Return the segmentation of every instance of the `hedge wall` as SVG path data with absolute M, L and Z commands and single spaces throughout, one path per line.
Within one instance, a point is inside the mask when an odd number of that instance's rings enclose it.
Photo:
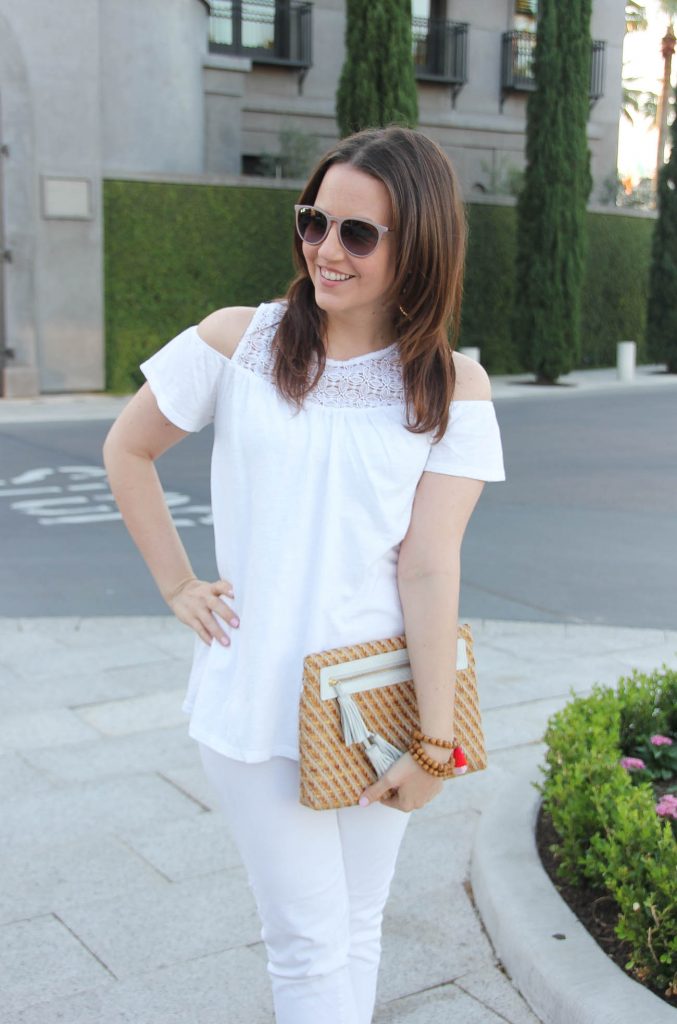
M 283 294 L 292 273 L 293 206 L 297 193 L 288 190 L 107 180 L 104 184 L 104 244 L 106 371 L 107 389 L 122 392 L 134 391 L 144 380 L 137 364 L 186 327 L 199 321 L 214 309 L 229 305 L 255 305 Z
M 291 242 L 296 191 L 269 188 L 155 183 L 109 180 L 104 183 L 104 249 L 107 388 L 117 391 L 135 390 L 143 380 L 137 364 L 189 324 L 197 322 L 209 312 L 224 305 L 256 305 L 283 293 L 292 273 Z M 630 339 L 638 342 L 638 362 L 643 359 L 650 250 L 654 224 L 652 219 L 588 213 L 589 249 L 584 305 L 582 366 L 615 365 L 616 341 Z M 479 346 L 484 366 L 494 374 L 523 372 L 509 338 L 509 316 L 513 292 L 516 223 L 514 207 L 468 204 L 469 242 L 460 346 Z

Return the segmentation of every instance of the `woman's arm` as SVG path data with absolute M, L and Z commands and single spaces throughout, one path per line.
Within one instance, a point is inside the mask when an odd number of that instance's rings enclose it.
M 398 586 L 422 732 L 435 738 L 450 740 L 454 738 L 454 706 L 461 546 L 466 527 L 484 487 L 482 480 L 424 470 L 416 491 L 409 528 L 400 548 L 398 560 Z M 374 784 L 364 792 L 368 800 L 380 799 L 388 789 L 397 789 L 397 794 L 381 802 L 403 810 L 411 810 L 424 804 L 440 791 L 442 783 L 422 769 L 407 752 Z M 471 401 L 490 399 L 490 380 L 481 366 L 464 357 L 455 355 L 457 374 L 455 398 Z M 422 744 L 434 761 L 448 760 L 452 752 L 431 744 Z
M 433 738 L 452 740 L 454 735 L 454 703 L 461 544 L 465 528 L 484 486 L 483 481 L 424 471 L 416 491 L 409 530 L 401 545 L 398 563 L 398 586 L 403 612 L 404 624 L 422 731 Z M 424 805 L 442 789 L 442 782 L 423 770 L 407 752 L 375 783 L 366 789 L 364 795 L 368 801 L 378 800 L 397 809 L 408 811 Z M 452 752 L 430 744 L 421 744 L 435 761 L 445 761 Z M 393 797 L 383 798 L 388 789 L 398 790 Z
M 454 702 L 461 545 L 465 529 L 484 486 L 482 481 L 425 472 L 417 489 L 410 528 L 401 546 L 398 564 L 398 585 L 422 731 L 436 738 L 451 740 L 454 734 Z M 440 748 L 424 744 L 424 748 L 435 760 L 445 760 L 450 754 Z
M 159 409 L 150 387 L 145 383 L 115 421 L 105 440 L 103 454 L 110 486 L 127 528 L 149 569 L 165 601 L 180 620 L 195 630 L 207 645 L 215 638 L 225 645 L 230 642 L 214 615 L 215 610 L 224 619 L 230 619 L 233 613 L 221 599 L 220 594 L 233 596 L 230 582 L 221 580 L 211 583 L 197 580 L 168 508 L 154 461 L 188 434 L 168 421 Z
M 214 612 L 234 626 L 238 624 L 231 609 L 221 600 L 221 595 L 233 596 L 231 582 L 222 580 L 211 583 L 197 580 L 168 508 L 154 461 L 188 434 L 168 420 L 160 410 L 149 384 L 144 384 L 114 423 L 104 443 L 103 455 L 110 485 L 126 526 L 148 567 L 164 599 L 179 619 L 195 630 L 205 643 L 211 643 L 214 637 L 226 646 L 230 641 L 215 617 Z M 245 307 L 230 307 L 213 312 L 196 326 L 200 339 L 230 359 L 255 310 Z
M 168 509 L 154 461 L 188 434 L 162 416 L 149 385 L 145 384 L 128 404 L 110 429 L 103 446 L 103 456 L 110 486 L 128 530 L 146 563 L 165 601 L 169 600 L 184 581 L 194 577 L 188 558 Z

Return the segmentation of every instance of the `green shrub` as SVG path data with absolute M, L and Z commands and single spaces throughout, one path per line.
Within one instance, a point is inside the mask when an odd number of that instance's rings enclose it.
M 656 815 L 656 795 L 677 784 L 677 744 L 658 746 L 650 744 L 652 734 L 674 735 L 677 672 L 664 667 L 648 675 L 637 671 L 619 680 L 616 689 L 596 685 L 587 697 L 576 697 L 550 719 L 545 737 L 548 746 L 543 784 L 538 786 L 559 840 L 553 848 L 558 860 L 558 875 L 571 883 L 606 889 L 615 899 L 619 911 L 616 934 L 631 945 L 631 955 L 627 967 L 637 978 L 672 996 L 677 996 L 677 846 L 674 824 Z M 629 772 L 621 765 L 621 757 L 643 754 L 647 770 Z
M 650 786 L 646 783 L 635 787 L 618 802 L 607 799 L 607 794 L 600 790 L 592 796 L 604 828 L 604 834 L 592 836 L 589 860 L 620 908 L 616 934 L 631 945 L 632 952 L 627 967 L 641 980 L 650 980 L 663 991 L 672 990 L 677 994 L 677 848 L 670 824 L 660 820 L 654 810 L 654 796 Z
M 677 673 L 662 673 L 657 670 L 648 675 L 635 671 L 630 676 L 621 678 L 618 683 L 618 700 L 620 711 L 620 723 L 619 746 L 624 753 L 634 753 L 635 746 L 644 737 L 663 732 L 669 728 L 668 716 L 662 694 L 664 688 L 670 689 L 670 679 L 674 689 Z

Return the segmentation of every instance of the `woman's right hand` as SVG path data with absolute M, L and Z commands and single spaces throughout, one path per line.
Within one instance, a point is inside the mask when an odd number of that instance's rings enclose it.
M 212 583 L 193 578 L 182 583 L 167 599 L 167 603 L 177 618 L 194 630 L 203 641 L 209 646 L 215 639 L 225 646 L 230 645 L 230 639 L 224 632 L 215 616 L 215 613 L 234 627 L 239 626 L 239 620 L 234 611 L 222 600 L 221 595 L 234 597 L 232 585 L 228 580 L 218 580 Z

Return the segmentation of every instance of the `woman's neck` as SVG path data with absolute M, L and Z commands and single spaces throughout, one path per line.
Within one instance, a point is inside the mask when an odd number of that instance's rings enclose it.
M 327 358 L 336 359 L 348 359 L 387 347 L 394 339 L 392 324 L 388 317 L 363 317 L 359 318 L 340 317 L 333 314 L 326 317 L 325 346 Z

